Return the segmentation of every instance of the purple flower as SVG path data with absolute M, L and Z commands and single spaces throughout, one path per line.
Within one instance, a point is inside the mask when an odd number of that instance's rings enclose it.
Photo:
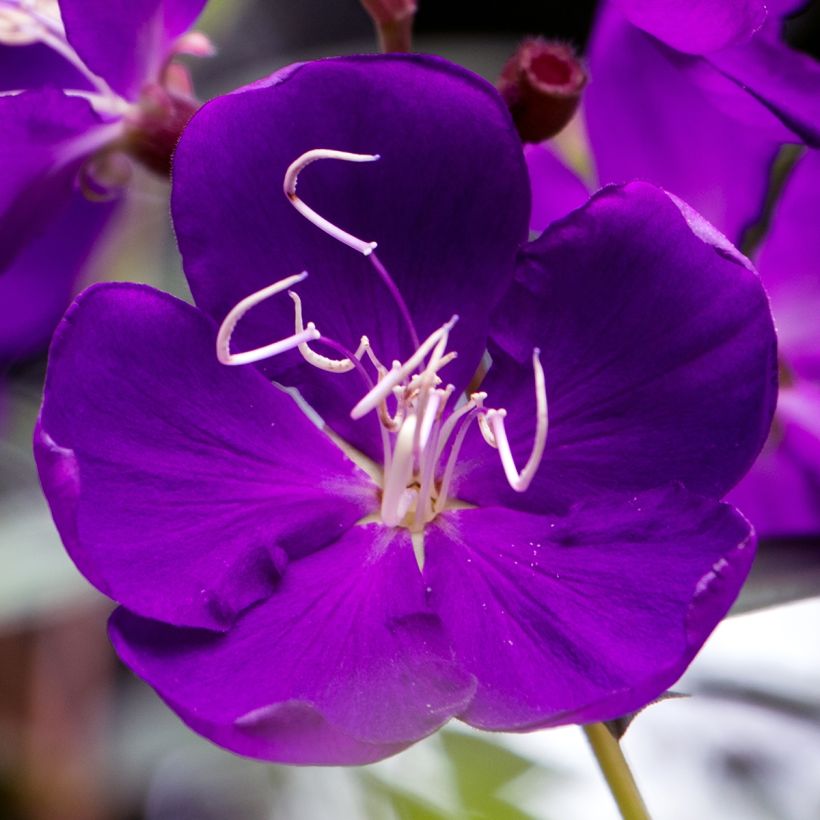
M 181 128 L 195 108 L 183 69 L 169 60 L 180 51 L 202 50 L 202 41 L 195 36 L 179 39 L 200 13 L 205 0 L 143 0 L 122 4 L 81 0 L 0 0 L 0 285 L 1 325 L 0 364 L 39 350 L 45 344 L 69 300 L 74 283 L 116 206 L 111 201 L 89 207 L 87 197 L 105 195 L 107 186 L 123 184 L 124 153 L 156 169 L 166 165 Z
M 810 152 L 799 159 L 787 182 L 775 212 L 770 230 L 759 252 L 757 263 L 777 321 L 781 375 L 777 412 L 771 433 L 760 457 L 749 474 L 728 497 L 750 517 L 760 534 L 779 535 L 820 534 L 820 323 L 820 273 L 818 267 L 820 244 L 815 218 L 820 210 L 820 158 L 816 152 Z
M 198 309 L 140 285 L 98 285 L 80 297 L 55 335 L 35 445 L 41 479 L 66 547 L 88 579 L 120 604 L 109 630 L 118 653 L 191 727 L 225 747 L 256 757 L 298 763 L 362 763 L 397 752 L 456 717 L 483 729 L 520 730 L 610 718 L 644 705 L 676 680 L 737 594 L 754 554 L 750 527 L 732 508 L 716 501 L 746 471 L 766 436 L 775 398 L 775 342 L 765 295 L 747 261 L 689 209 L 647 184 L 608 188 L 530 244 L 528 180 L 518 138 L 497 92 L 464 70 L 430 57 L 341 58 L 297 66 L 203 107 L 186 130 L 176 155 L 172 204 L 179 241 Z
M 669 62 L 701 87 L 718 107 L 741 119 L 766 128 L 781 141 L 798 138 L 816 147 L 820 144 L 820 101 L 816 92 L 820 76 L 820 64 L 806 55 L 790 49 L 780 38 L 783 18 L 805 5 L 804 0 L 635 0 L 609 0 L 608 5 L 614 15 L 617 8 L 631 24 L 651 36 Z M 640 83 L 645 78 L 636 74 L 632 82 Z
M 727 15 L 721 15 L 722 4 L 709 4 L 713 14 L 699 16 L 697 3 L 669 7 L 684 17 L 695 15 L 689 28 L 673 14 L 650 19 L 655 3 L 610 2 L 602 11 L 592 36 L 589 58 L 592 80 L 583 103 L 593 163 L 601 184 L 639 178 L 657 184 L 686 200 L 735 242 L 740 244 L 747 229 L 761 218 L 780 141 L 794 136 L 771 127 L 772 106 L 749 106 L 746 93 L 704 82 L 706 63 L 728 53 L 760 54 L 772 48 L 780 55 L 782 71 L 770 74 L 774 84 L 787 78 L 799 88 L 813 89 L 803 113 L 816 111 L 820 73 L 817 63 L 786 48 L 775 39 L 777 20 L 770 20 L 754 34 L 745 24 L 760 17 L 756 4 L 726 4 Z M 817 424 L 820 369 L 810 363 L 820 355 L 820 335 L 815 327 L 818 304 L 817 246 L 812 218 L 820 205 L 815 190 L 820 179 L 816 157 L 810 153 L 800 160 L 776 209 L 775 222 L 755 258 L 770 296 L 780 338 L 781 392 L 775 424 L 763 454 L 739 489 L 729 497 L 751 520 L 760 534 L 777 535 L 820 533 L 820 456 Z M 527 158 L 533 190 L 532 230 L 539 231 L 580 204 L 588 193 L 587 185 L 563 164 L 550 145 L 527 147 Z M 685 57 L 670 47 L 684 48 L 682 37 L 715 36 L 721 31 L 728 38 L 725 49 L 698 57 Z M 781 15 L 792 9 L 769 3 L 771 15 Z M 733 36 L 744 42 L 728 46 Z M 716 27 L 710 36 L 709 22 Z

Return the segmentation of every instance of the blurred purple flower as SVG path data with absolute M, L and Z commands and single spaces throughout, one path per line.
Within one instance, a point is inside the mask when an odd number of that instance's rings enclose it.
M 89 206 L 87 198 L 111 198 L 108 188 L 124 184 L 128 166 L 121 157 L 128 155 L 157 170 L 166 169 L 180 130 L 196 108 L 184 69 L 170 60 L 181 51 L 203 52 L 206 44 L 196 35 L 182 36 L 203 8 L 205 0 L 137 0 L 127 3 L 74 0 L 0 0 L 0 275 L 0 365 L 41 350 L 66 306 L 78 276 L 116 206 L 111 201 Z
M 648 184 L 608 188 L 530 244 L 527 175 L 517 135 L 497 93 L 481 79 L 443 61 L 419 57 L 361 57 L 302 64 L 205 106 L 184 133 L 176 157 L 172 213 L 197 309 L 142 285 L 98 285 L 80 297 L 55 335 L 35 445 L 41 480 L 67 549 L 90 581 L 120 604 L 109 627 L 118 654 L 196 731 L 244 755 L 297 763 L 361 763 L 385 757 L 424 737 L 454 716 L 480 728 L 518 731 L 611 718 L 646 704 L 677 679 L 737 594 L 754 554 L 750 527 L 731 507 L 715 502 L 746 470 L 766 437 L 775 399 L 776 345 L 765 295 L 747 261 L 692 211 Z M 284 351 L 256 367 L 226 367 L 216 359 L 238 363 L 292 332 Z M 489 347 L 492 363 L 476 394 L 474 375 Z M 372 354 L 388 365 L 378 383 Z M 296 302 L 315 326 L 293 318 Z
M 759 459 L 748 475 L 729 496 L 751 519 L 759 533 L 767 535 L 820 535 L 820 318 L 820 235 L 817 228 L 817 216 L 820 211 L 820 156 L 815 152 L 809 152 L 800 158 L 787 181 L 774 215 L 770 230 L 758 254 L 757 263 L 777 322 L 781 376 L 777 411 L 770 436 Z
M 719 108 L 757 127 L 766 127 L 780 141 L 803 141 L 815 147 L 820 146 L 820 100 L 816 91 L 820 80 L 820 65 L 809 56 L 793 50 L 780 40 L 783 19 L 806 4 L 806 0 L 608 0 L 602 14 L 619 10 L 632 25 L 649 35 L 668 61 L 697 84 Z M 633 82 L 643 81 L 642 75 L 634 75 Z
M 663 3 L 664 14 L 652 17 L 659 3 L 612 0 L 601 12 L 592 36 L 588 60 L 592 79 L 583 102 L 590 147 L 599 183 L 622 182 L 636 177 L 657 184 L 686 200 L 737 244 L 763 213 L 774 161 L 784 140 L 796 140 L 781 124 L 815 122 L 818 118 L 820 66 L 808 57 L 792 51 L 777 40 L 780 18 L 797 4 L 768 3 L 768 13 L 756 2 L 709 3 L 708 15 L 696 4 Z M 820 206 L 816 190 L 820 180 L 817 158 L 812 151 L 801 159 L 784 192 L 768 236 L 755 257 L 769 294 L 780 337 L 781 393 L 775 425 L 760 460 L 730 499 L 750 518 L 761 535 L 820 533 L 820 388 L 820 367 L 813 364 L 820 355 L 818 245 L 814 220 Z M 531 228 L 537 232 L 579 205 L 588 193 L 588 185 L 566 167 L 550 144 L 526 148 L 533 193 Z M 728 54 L 745 65 L 776 53 L 778 69 L 762 73 L 763 85 L 719 86 L 704 82 L 707 63 L 716 77 Z M 792 114 L 773 126 L 772 112 L 778 113 L 777 95 L 796 102 L 801 90 L 807 93 Z M 796 134 L 814 142 L 811 129 L 795 127 Z M 764 105 L 748 102 L 750 92 Z M 698 54 L 685 57 L 673 48 Z

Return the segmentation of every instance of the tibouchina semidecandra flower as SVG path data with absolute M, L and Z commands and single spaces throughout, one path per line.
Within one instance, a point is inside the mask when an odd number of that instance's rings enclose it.
M 296 66 L 203 107 L 183 134 L 175 161 L 172 213 L 197 309 L 143 285 L 100 284 L 79 297 L 55 335 L 35 445 L 42 482 L 66 548 L 90 581 L 120 604 L 109 631 L 118 654 L 196 731 L 241 754 L 294 763 L 365 763 L 396 753 L 456 717 L 478 728 L 515 731 L 611 718 L 646 704 L 676 680 L 734 599 L 751 563 L 755 538 L 737 511 L 717 501 L 743 474 L 764 442 L 776 397 L 776 344 L 764 292 L 748 262 L 690 209 L 646 183 L 609 188 L 528 244 L 528 177 L 517 135 L 497 93 L 481 79 L 434 57 L 339 58 Z
M 125 184 L 131 158 L 165 174 L 179 132 L 196 107 L 185 68 L 171 60 L 180 52 L 206 53 L 208 43 L 198 35 L 185 35 L 205 4 L 205 0 L 138 0 L 125 4 L 78 0 L 0 0 L 0 333 L 0 366 L 42 350 L 70 299 L 74 284 L 117 206 L 111 201 L 89 203 L 89 199 L 111 199 L 109 187 Z
M 688 201 L 737 244 L 763 215 L 774 162 L 783 139 L 795 139 L 788 132 L 779 134 L 771 130 L 771 108 L 743 107 L 744 90 L 718 98 L 688 69 L 696 58 L 685 57 L 632 23 L 619 10 L 641 5 L 613 1 L 603 7 L 592 34 L 588 59 L 593 80 L 583 101 L 593 165 L 600 183 L 641 178 L 661 186 Z M 786 184 L 767 235 L 754 256 L 769 295 L 778 329 L 782 377 L 778 409 L 772 433 L 759 460 L 736 492 L 728 497 L 750 518 L 760 535 L 775 536 L 820 533 L 820 433 L 816 420 L 820 415 L 820 326 L 817 321 L 820 286 L 815 219 L 820 203 L 816 192 L 820 177 L 820 164 L 812 151 L 799 159 Z M 586 184 L 564 165 L 549 144 L 526 147 L 533 192 L 531 228 L 537 232 L 585 201 L 589 193 Z M 771 94 L 792 85 L 810 90 L 817 105 L 820 69 L 809 57 L 793 52 L 776 40 L 778 17 L 792 9 L 780 4 L 769 5 L 770 20 L 756 32 L 736 33 L 744 42 L 730 48 L 763 55 L 771 48 L 781 54 L 783 71 L 771 73 Z M 759 18 L 749 2 L 746 16 L 694 15 L 690 34 L 710 22 L 717 28 Z M 684 16 L 697 7 L 672 4 Z M 796 122 L 803 122 L 812 110 L 809 105 Z M 645 13 L 656 6 L 649 1 L 642 6 Z M 730 26 L 723 34 L 731 40 Z

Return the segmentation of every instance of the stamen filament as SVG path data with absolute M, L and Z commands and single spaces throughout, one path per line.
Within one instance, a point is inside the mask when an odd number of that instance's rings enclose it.
M 532 450 L 529 458 L 520 473 L 516 469 L 504 425 L 505 410 L 487 410 L 487 422 L 494 437 L 508 482 L 515 491 L 522 492 L 528 488 L 540 463 L 547 438 L 548 426 L 548 414 L 546 390 L 543 369 L 540 363 L 540 351 L 536 348 L 533 353 L 533 366 L 535 378 L 536 410 L 536 431 Z
M 300 199 L 296 193 L 299 173 L 310 164 L 321 159 L 335 159 L 352 162 L 370 162 L 380 159 L 379 155 L 360 154 L 328 149 L 312 149 L 303 154 L 290 164 L 286 172 L 283 185 L 285 195 L 300 214 L 317 227 L 338 241 L 366 256 L 370 255 L 377 246 L 377 242 L 369 242 L 362 240 L 343 230 L 320 215 Z
M 328 372 L 343 373 L 354 369 L 355 365 L 349 356 L 343 359 L 334 360 L 317 353 L 310 348 L 306 341 L 298 345 L 299 352 L 307 362 L 317 368 Z M 295 336 L 301 336 L 305 331 L 302 316 L 302 310 L 301 299 L 295 291 L 287 291 L 294 303 L 295 317 Z M 357 352 L 354 357 L 359 358 L 363 355 Z M 314 326 L 312 322 L 309 326 Z M 364 342 L 367 337 L 363 337 Z
M 463 416 L 450 451 L 442 478 L 438 496 L 433 508 L 434 514 L 439 514 L 444 508 L 447 501 L 456 463 L 466 434 L 469 428 L 470 423 L 480 411 L 480 407 L 474 406 Z M 440 443 L 439 448 L 443 449 L 444 443 Z
M 361 418 L 373 409 L 386 398 L 393 388 L 401 382 L 418 367 L 427 355 L 437 344 L 441 339 L 445 339 L 459 317 L 454 315 L 447 323 L 432 333 L 403 365 L 395 362 L 391 369 L 368 394 L 354 406 L 350 414 L 353 419 Z
M 413 455 L 413 442 L 416 425 L 416 416 L 410 415 L 404 421 L 398 434 L 394 447 L 391 468 L 385 471 L 385 476 L 381 509 L 381 516 L 384 524 L 389 527 L 398 526 L 406 513 L 407 508 L 402 511 L 399 506 L 402 495 L 406 490 L 412 476 L 414 460 Z
M 260 303 L 302 281 L 308 276 L 307 272 L 302 272 L 279 281 L 256 292 L 243 299 L 229 311 L 219 328 L 216 341 L 216 352 L 218 360 L 224 365 L 240 365 L 254 362 L 277 355 L 307 342 L 320 338 L 320 334 L 311 322 L 305 330 L 279 341 L 245 352 L 234 354 L 230 352 L 230 343 L 232 335 L 240 319 L 252 308 Z
M 442 426 L 438 445 L 435 458 L 439 459 L 458 421 L 467 413 L 476 408 L 480 410 L 483 406 L 483 402 L 487 397 L 487 392 L 478 392 L 471 395 L 468 401 L 453 411 Z

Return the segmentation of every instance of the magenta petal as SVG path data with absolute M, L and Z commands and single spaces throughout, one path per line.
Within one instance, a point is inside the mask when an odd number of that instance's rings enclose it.
M 551 518 L 492 508 L 451 513 L 427 534 L 425 578 L 431 590 L 430 605 L 438 612 L 453 642 L 458 660 L 479 680 L 476 694 L 461 719 L 481 729 L 521 730 L 553 725 L 607 720 L 644 706 L 676 681 L 737 595 L 752 563 L 754 545 L 748 523 L 730 507 L 694 496 L 677 487 L 630 497 L 606 497 L 574 508 L 565 518 Z
M 795 385 L 781 387 L 775 421 L 769 439 L 760 456 L 748 474 L 728 496 L 728 500 L 739 508 L 750 520 L 759 534 L 766 537 L 777 536 L 814 535 L 820 534 L 820 388 L 813 383 L 799 382 Z
M 749 39 L 763 24 L 767 16 L 767 4 L 761 0 L 615 0 L 615 4 L 621 9 L 633 25 L 638 26 L 675 49 L 686 53 L 701 54 L 716 50 Z
M 90 82 L 61 56 L 47 46 L 39 43 L 25 46 L 0 46 L 0 91 L 8 91 L 34 88 L 48 85 L 59 88 L 91 90 Z
M 75 193 L 67 208 L 47 227 L 43 234 L 27 244 L 0 278 L 0 365 L 44 352 L 54 330 L 70 301 L 87 260 L 117 208 L 117 203 L 92 203 L 79 193 Z
M 548 143 L 537 145 L 525 145 L 524 149 L 532 190 L 532 206 L 530 218 L 530 230 L 539 233 L 554 221 L 583 205 L 589 197 L 589 191 L 585 183 L 569 168 L 560 160 Z
M 496 453 L 474 432 L 468 439 L 465 468 L 455 494 L 478 505 L 501 504 L 534 512 L 562 511 L 575 502 L 607 491 L 633 492 L 681 481 L 692 491 L 720 498 L 748 469 L 766 439 L 776 399 L 776 342 L 766 295 L 749 262 L 695 213 L 649 185 L 637 183 L 602 190 L 584 207 L 553 226 L 525 249 L 517 281 L 498 311 L 491 350 L 493 364 L 482 388 L 488 392 L 487 406 L 507 408 L 507 431 L 519 464 L 525 463 L 531 448 L 535 422 L 531 351 L 540 347 L 549 407 L 549 433 L 543 460 L 527 493 L 515 493 L 507 484 Z
M 765 287 L 770 298 L 777 325 L 780 354 L 787 367 L 800 377 L 820 382 L 820 267 L 820 233 L 817 228 L 820 211 L 820 153 L 809 151 L 799 159 L 786 183 L 779 202 L 776 207 L 769 232 L 761 249 L 758 264 Z
M 69 41 L 91 70 L 103 77 L 114 90 L 130 99 L 135 99 L 144 83 L 149 80 L 156 80 L 173 40 L 189 28 L 201 12 L 207 0 L 60 0 L 60 8 Z
M 69 97 L 54 89 L 45 88 L 10 96 L 0 96 L 0 178 L 2 182 L 0 193 L 0 275 L 24 244 L 38 234 L 48 222 L 69 200 L 76 172 L 80 164 L 95 147 L 95 134 L 105 132 L 100 120 L 86 100 Z
M 141 615 L 181 625 L 225 629 L 242 609 L 268 596 L 287 561 L 332 542 L 376 503 L 373 484 L 299 411 L 290 397 L 266 382 L 254 368 L 226 368 L 217 362 L 214 349 L 215 330 L 208 319 L 188 305 L 143 285 L 100 285 L 85 292 L 71 308 L 53 341 L 35 447 L 42 484 L 68 551 L 81 570 L 103 592 Z
M 306 320 L 314 321 L 320 332 L 354 350 L 365 333 L 382 362 L 407 358 L 414 350 L 394 300 L 366 258 L 323 233 L 294 210 L 281 190 L 287 167 L 307 150 L 325 148 L 380 155 L 379 161 L 363 164 L 326 160 L 313 164 L 300 175 L 298 193 L 318 213 L 362 239 L 379 243 L 377 252 L 402 292 L 422 339 L 456 314 L 460 316 L 449 345 L 460 355 L 446 370 L 446 379 L 461 387 L 471 378 L 485 347 L 488 314 L 510 281 L 518 245 L 526 239 L 529 202 L 527 178 L 520 143 L 505 107 L 490 85 L 465 70 L 432 57 L 390 55 L 332 59 L 291 67 L 267 81 L 210 102 L 191 120 L 176 153 L 172 207 L 185 270 L 198 305 L 219 321 L 245 295 L 305 269 L 311 276 L 296 288 L 303 300 Z M 375 425 L 350 421 L 347 414 L 366 391 L 357 375 L 331 376 L 306 365 L 295 352 L 269 362 L 265 371 L 298 388 L 340 435 L 375 454 Z M 236 331 L 238 349 L 264 344 L 293 332 L 293 305 L 285 295 L 254 310 Z
M 737 86 L 739 94 L 750 95 L 769 110 L 780 122 L 809 145 L 816 148 L 820 146 L 820 95 L 816 91 L 820 85 L 820 62 L 807 55 L 794 50 L 770 36 L 758 36 L 747 44 L 727 49 L 709 56 L 707 62 Z
M 439 621 L 426 604 L 426 592 L 406 531 L 388 531 L 376 524 L 350 529 L 338 543 L 290 565 L 277 591 L 267 602 L 247 612 L 226 635 L 210 636 L 153 624 L 119 609 L 111 621 L 111 637 L 119 655 L 136 673 L 148 681 L 185 721 L 221 745 L 251 756 L 291 763 L 330 764 L 368 762 L 388 755 L 436 730 L 465 707 L 475 689 L 472 677 L 458 670 Z
M 680 65 L 679 55 L 628 23 L 613 7 L 599 15 L 588 54 L 592 80 L 584 96 L 586 122 L 601 184 L 642 179 L 656 184 L 684 199 L 735 242 L 740 242 L 743 230 L 758 219 L 762 213 L 771 165 L 780 147 L 775 139 L 717 107 L 705 90 Z

